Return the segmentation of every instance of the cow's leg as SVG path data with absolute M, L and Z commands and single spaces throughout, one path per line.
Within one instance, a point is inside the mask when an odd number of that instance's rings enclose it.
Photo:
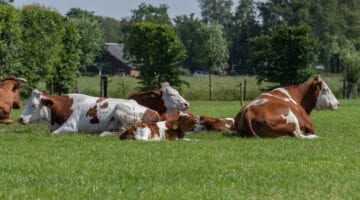
M 7 104 L 1 101 L 0 102 L 0 123 L 6 124 L 10 124 L 14 123 L 14 121 L 10 119 L 10 117 L 11 107 Z

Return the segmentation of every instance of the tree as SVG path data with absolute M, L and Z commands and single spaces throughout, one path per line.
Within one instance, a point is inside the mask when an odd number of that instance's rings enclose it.
M 310 67 L 316 60 L 318 54 L 317 47 L 317 41 L 309 32 L 309 27 L 305 26 L 290 27 L 288 26 L 283 25 L 279 26 L 275 26 L 270 29 L 270 35 L 264 35 L 251 39 L 255 44 L 255 53 L 254 64 L 258 70 L 257 78 L 258 82 L 267 81 L 277 83 L 281 86 L 297 84 L 307 81 L 312 74 Z
M 360 53 L 357 49 L 356 51 L 355 45 L 351 41 L 347 40 L 343 41 L 334 41 L 332 49 L 333 54 L 339 56 L 339 61 L 340 61 L 339 65 L 344 69 L 343 73 L 343 77 L 345 82 L 343 90 L 343 97 L 349 99 L 347 98 L 351 98 L 351 96 L 353 89 L 354 85 L 359 82 L 360 76 Z M 339 46 L 338 43 L 342 43 L 342 47 Z M 340 37 L 335 39 L 340 40 Z
M 21 16 L 22 39 L 23 43 L 22 66 L 21 72 L 28 81 L 28 83 L 24 85 L 23 89 L 27 88 L 27 92 L 36 87 L 37 83 L 41 80 L 50 83 L 53 75 L 55 72 L 55 66 L 60 64 L 61 60 L 60 53 L 62 50 L 62 40 L 64 33 L 63 17 L 58 13 L 47 9 L 47 8 L 35 4 L 33 5 L 22 7 Z
M 168 15 L 167 10 L 168 10 L 168 6 L 164 4 L 162 4 L 158 7 L 153 7 L 155 6 L 144 4 L 146 3 L 141 3 L 136 10 L 132 10 L 132 16 L 130 21 L 133 23 L 142 22 L 151 22 L 157 24 L 166 24 L 171 25 L 171 21 Z
M 203 47 L 202 36 L 200 29 L 200 28 L 203 24 L 199 19 L 194 17 L 194 13 L 189 16 L 184 15 L 182 16 L 178 16 L 174 19 L 175 25 L 175 29 L 177 33 L 177 34 L 184 45 L 186 49 L 187 53 L 187 57 L 183 63 L 181 64 L 192 72 L 193 72 L 201 67 L 200 60 L 196 58 L 197 52 L 200 52 Z
M 0 76 L 4 77 L 12 75 L 17 76 L 21 76 L 21 68 L 20 70 L 21 65 L 20 61 L 21 55 L 21 47 L 22 43 L 21 39 L 20 18 L 20 13 L 12 6 L 8 4 L 4 4 L 0 3 Z
M 201 26 L 201 31 L 203 35 L 203 39 L 204 43 L 203 46 L 203 50 L 199 52 L 198 57 L 204 69 L 206 69 L 209 73 L 209 100 L 212 100 L 212 82 L 211 78 L 213 73 L 225 67 L 229 56 L 228 50 L 227 43 L 223 35 L 223 33 L 219 25 L 208 24 Z
M 61 57 L 61 62 L 55 66 L 55 72 L 53 76 L 54 89 L 58 94 L 67 93 L 73 88 L 80 73 L 79 69 L 80 65 L 80 54 L 81 50 L 78 48 L 78 44 L 80 37 L 77 31 L 75 26 L 71 20 L 66 20 L 64 26 L 65 24 L 65 32 L 63 36 L 62 41 L 63 47 L 60 53 Z
M 256 36 L 261 34 L 261 29 L 259 24 L 256 18 L 256 14 L 255 5 L 253 0 L 240 0 L 239 5 L 237 6 L 235 14 L 232 21 L 232 25 L 230 33 L 231 42 L 230 49 L 230 55 L 229 64 L 231 69 L 235 68 L 242 73 L 249 74 L 254 73 L 253 67 L 250 65 L 252 57 L 252 52 L 251 52 L 253 44 L 251 43 L 249 39 Z
M 81 51 L 80 56 L 80 65 L 85 71 L 88 66 L 94 65 L 95 59 L 100 56 L 105 49 L 105 41 L 103 31 L 100 24 L 99 19 L 90 12 L 77 9 L 71 9 L 67 14 L 70 20 L 75 26 L 80 36 L 80 39 L 78 44 Z
M 201 14 L 203 19 L 205 23 L 209 23 L 220 24 L 224 26 L 224 27 L 229 25 L 231 20 L 232 15 L 231 10 L 233 4 L 232 0 L 198 0 L 200 9 L 201 9 Z
M 186 53 L 185 47 L 176 35 L 173 29 L 168 25 L 161 25 L 148 22 L 142 22 L 134 24 L 126 47 L 130 55 L 134 60 L 140 73 L 139 79 L 141 79 L 140 84 L 142 84 L 142 89 L 147 90 L 159 88 L 161 83 L 166 81 L 175 86 L 181 86 L 181 81 L 179 77 L 180 71 L 176 66 L 176 64 L 185 59 Z

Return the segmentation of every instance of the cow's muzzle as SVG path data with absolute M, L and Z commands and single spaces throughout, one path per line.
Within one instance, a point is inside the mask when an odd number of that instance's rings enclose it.
M 21 116 L 18 118 L 18 121 L 19 123 L 24 125 L 28 123 L 29 120 L 25 120 L 27 119 Z

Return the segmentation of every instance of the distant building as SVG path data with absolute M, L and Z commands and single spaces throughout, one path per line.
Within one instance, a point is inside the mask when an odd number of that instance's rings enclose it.
M 134 66 L 131 65 L 130 61 L 125 58 L 124 57 L 124 44 L 120 43 L 106 43 L 106 51 L 105 60 L 110 66 L 111 75 L 116 75 L 131 76 L 135 77 L 139 76 L 139 71 L 136 70 Z

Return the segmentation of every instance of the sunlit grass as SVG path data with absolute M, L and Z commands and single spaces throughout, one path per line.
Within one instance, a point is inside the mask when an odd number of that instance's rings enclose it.
M 151 142 L 121 141 L 116 137 L 101 138 L 96 135 L 86 134 L 76 134 L 52 136 L 44 125 L 0 125 L 0 199 L 360 199 L 360 177 L 360 147 L 360 128 L 359 117 L 360 101 L 356 100 L 341 101 L 342 107 L 336 111 L 312 111 L 311 116 L 316 131 L 320 138 L 315 140 L 305 140 L 290 138 L 268 139 L 248 139 L 237 137 L 236 134 L 210 133 L 203 132 L 189 136 L 191 142 Z M 235 116 L 241 107 L 238 101 L 191 101 L 191 111 L 195 114 L 203 114 L 220 117 Z M 11 116 L 15 120 L 20 113 L 17 109 Z

